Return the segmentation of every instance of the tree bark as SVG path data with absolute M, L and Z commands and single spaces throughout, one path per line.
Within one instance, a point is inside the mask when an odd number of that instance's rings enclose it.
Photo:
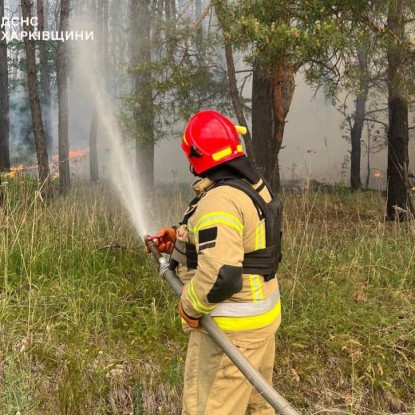
M 50 79 L 50 70 L 48 62 L 47 50 L 46 45 L 47 45 L 46 41 L 39 41 L 39 55 L 41 80 L 42 100 L 41 99 L 42 109 L 48 153 L 50 155 L 53 151 L 53 140 L 51 120 L 51 102 Z M 38 31 L 41 32 L 47 30 L 45 21 L 44 2 L 43 0 L 37 0 Z M 46 1 L 47 6 L 47 0 Z
M 362 187 L 361 178 L 361 140 L 366 112 L 366 105 L 369 87 L 369 80 L 367 60 L 367 52 L 365 48 L 359 48 L 358 53 L 358 61 L 360 78 L 359 81 L 360 90 L 355 101 L 355 111 L 354 122 L 351 131 L 351 159 L 350 184 L 352 189 L 357 190 Z
M 273 169 L 274 157 L 276 150 L 276 141 L 273 139 L 275 135 L 275 118 L 273 110 L 273 81 L 271 75 L 267 73 L 258 65 L 254 65 L 253 72 L 252 95 L 252 139 L 254 156 L 257 169 L 268 181 L 272 174 Z
M 68 102 L 67 57 L 67 42 L 58 42 L 57 73 L 58 99 L 59 112 L 58 119 L 59 141 L 59 191 L 62 196 L 66 196 L 70 189 L 70 177 L 69 154 L 68 119 Z M 69 0 L 61 0 L 61 4 L 59 28 L 59 32 L 66 32 L 69 27 Z
M 288 58 L 281 56 L 276 60 L 276 66 L 274 71 L 273 86 L 273 106 L 275 121 L 275 125 L 274 140 L 276 143 L 274 158 L 272 161 L 271 172 L 269 179 L 271 186 L 274 190 L 278 190 L 280 186 L 279 157 L 279 153 L 281 149 L 283 140 L 286 120 L 293 98 L 295 87 L 295 71 Z
M 0 171 L 8 171 L 10 168 L 9 134 L 9 101 L 8 84 L 9 80 L 8 73 L 7 47 L 7 43 L 6 39 L 0 39 Z M 0 13 L 2 19 L 4 16 L 4 0 L 0 0 Z
M 167 41 L 168 48 L 167 49 L 167 55 L 170 59 L 174 60 L 174 55 L 177 47 L 178 39 L 176 33 L 176 9 L 175 0 L 164 0 L 165 22 L 165 37 Z M 139 0 L 141 7 L 148 8 L 147 4 L 151 4 L 151 0 Z M 147 36 L 146 31 L 151 30 L 144 27 L 140 30 L 142 31 L 138 30 L 142 35 Z M 147 14 L 149 19 L 151 19 L 150 13 L 145 10 L 142 10 L 141 14 Z M 200 31 L 198 27 L 196 30 L 196 40 L 200 35 Z
M 154 108 L 152 96 L 151 81 L 151 71 L 143 69 L 134 73 L 133 86 L 134 97 L 136 101 L 133 109 L 135 127 L 134 138 L 136 142 L 136 158 L 138 174 L 140 178 L 145 192 L 150 192 L 154 185 L 154 147 L 155 143 L 154 132 Z M 131 52 L 131 65 L 134 66 L 151 61 L 150 31 L 151 27 L 150 0 L 130 0 L 130 16 L 131 22 L 132 42 L 130 46 Z
M 50 178 L 47 149 L 42 118 L 41 109 L 36 72 L 36 56 L 34 40 L 26 36 L 24 40 L 26 55 L 27 76 L 29 97 L 33 126 L 38 164 L 40 187 L 41 196 L 45 199 L 49 199 L 52 195 L 52 190 Z M 21 0 L 22 11 L 22 15 L 26 22 L 32 18 L 32 0 Z M 25 32 L 33 33 L 33 25 L 24 23 L 23 28 Z
M 403 45 L 396 39 L 403 39 L 405 34 L 405 16 L 406 4 L 405 0 L 389 0 L 388 29 L 395 37 L 389 40 L 387 51 L 388 67 L 388 101 L 389 115 L 388 148 L 387 180 L 388 184 L 386 216 L 388 220 L 404 221 L 409 219 L 415 211 L 410 190 L 408 173 L 409 159 L 408 146 L 409 142 L 408 121 L 408 100 L 405 94 L 405 75 L 408 64 L 408 58 Z
M 176 9 L 175 0 L 165 0 L 165 11 L 166 19 L 170 21 L 175 21 L 176 19 Z
M 269 182 L 274 191 L 278 190 L 280 186 L 279 164 L 278 159 L 279 154 L 282 144 L 285 126 L 285 120 L 291 104 L 295 88 L 294 77 L 295 73 L 294 69 L 284 57 L 280 57 L 277 62 L 271 73 L 266 71 L 257 65 L 254 64 L 252 98 L 252 139 L 254 147 L 255 158 L 257 167 Z

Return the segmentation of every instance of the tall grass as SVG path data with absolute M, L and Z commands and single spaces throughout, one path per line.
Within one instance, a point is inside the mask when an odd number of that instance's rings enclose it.
M 352 193 L 340 189 L 332 194 L 309 193 L 285 197 L 285 221 L 284 225 L 285 255 L 280 277 L 285 299 L 284 322 L 279 335 L 280 347 L 276 365 L 276 383 L 301 407 L 309 408 L 312 413 L 349 413 L 358 414 L 381 413 L 415 413 L 415 330 L 413 324 L 415 316 L 414 296 L 415 274 L 415 224 L 384 223 L 384 202 L 377 192 Z
M 77 185 L 66 200 L 58 198 L 45 204 L 37 193 L 33 180 L 12 180 L 3 186 L 5 200 L 0 219 L 0 413 L 5 415 L 108 414 L 179 414 L 186 339 L 180 328 L 174 294 L 158 277 L 151 259 L 145 255 L 140 237 L 132 229 L 125 211 L 105 184 L 93 186 Z M 282 326 L 279 331 L 274 386 L 306 414 L 337 413 L 365 414 L 415 413 L 415 331 L 414 327 L 415 224 L 383 223 L 384 201 L 378 193 L 351 193 L 341 189 L 333 193 L 293 193 L 284 195 L 284 257 L 279 277 L 284 301 Z M 162 224 L 172 224 L 179 220 L 187 198 L 177 186 L 172 193 L 163 192 L 152 199 L 150 230 Z

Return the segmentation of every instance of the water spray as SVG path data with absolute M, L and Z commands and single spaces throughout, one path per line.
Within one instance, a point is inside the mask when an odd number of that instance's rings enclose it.
M 145 199 L 140 192 L 142 188 L 135 165 L 132 160 L 131 153 L 128 149 L 121 130 L 114 105 L 114 98 L 112 98 L 104 80 L 103 68 L 99 61 L 94 61 L 95 54 L 93 48 L 94 43 L 86 42 L 76 42 L 73 55 L 75 72 L 77 81 L 83 86 L 83 90 L 97 113 L 101 132 L 100 141 L 101 148 L 109 149 L 109 155 L 105 155 L 108 178 L 116 191 L 127 212 L 137 235 L 142 235 L 146 230 L 146 216 Z M 83 16 L 78 16 L 75 29 L 81 30 L 85 27 L 91 28 L 91 22 Z
M 202 326 L 214 341 L 230 359 L 252 385 L 258 393 L 262 395 L 267 402 L 281 415 L 300 415 L 300 413 L 282 396 L 272 387 L 260 373 L 245 357 L 229 339 L 226 335 L 217 325 L 210 315 L 204 315 L 200 321 Z M 154 236 L 144 235 L 144 242 L 148 250 L 152 255 L 159 266 L 159 272 L 161 277 L 166 280 L 174 291 L 176 295 L 180 297 L 183 285 L 174 270 L 170 269 L 168 260 L 159 251 L 155 240 L 158 238 Z

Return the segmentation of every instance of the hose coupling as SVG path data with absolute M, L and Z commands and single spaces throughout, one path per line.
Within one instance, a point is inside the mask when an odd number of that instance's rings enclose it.
M 169 269 L 169 262 L 165 257 L 161 256 L 159 260 L 160 267 L 159 269 L 159 273 L 162 278 L 166 278 L 164 276 L 165 272 Z

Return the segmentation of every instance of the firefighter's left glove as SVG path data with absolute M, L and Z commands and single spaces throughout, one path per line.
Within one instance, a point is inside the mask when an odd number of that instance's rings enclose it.
M 200 318 L 193 318 L 186 314 L 183 308 L 182 303 L 183 302 L 179 301 L 178 306 L 178 310 L 180 315 L 191 328 L 196 329 L 200 327 Z
M 176 240 L 176 229 L 172 227 L 164 227 L 159 229 L 156 236 L 157 236 L 158 242 L 158 249 L 160 253 L 164 253 L 171 254 Z

